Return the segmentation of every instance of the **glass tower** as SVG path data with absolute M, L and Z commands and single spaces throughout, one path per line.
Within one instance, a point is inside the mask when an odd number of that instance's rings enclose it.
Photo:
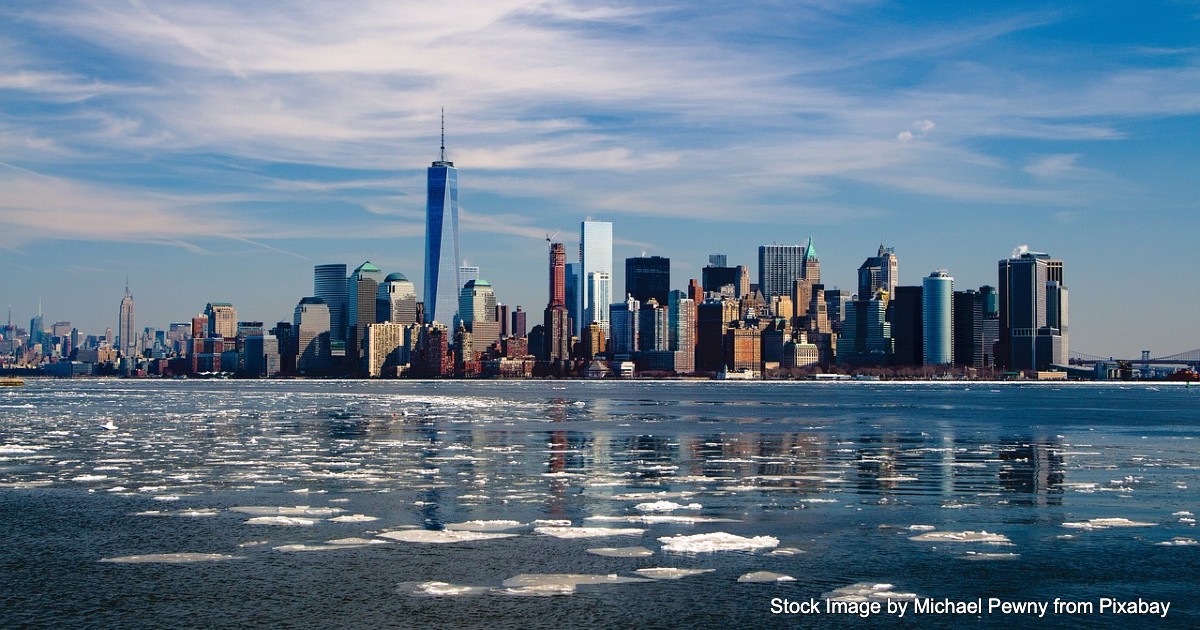
M 440 157 L 427 169 L 427 197 L 426 220 L 424 294 L 425 321 L 452 324 L 457 313 L 459 292 L 462 283 L 459 278 L 461 263 L 459 244 L 457 170 L 452 162 L 445 160 L 444 123 Z
M 611 284 L 613 273 L 613 226 L 611 222 L 586 220 L 581 223 L 580 250 L 580 277 L 585 290 L 580 291 L 580 329 L 593 322 L 599 322 L 607 339 L 609 331 L 609 307 L 612 302 Z
M 346 338 L 347 268 L 345 263 L 315 265 L 314 270 L 314 291 L 313 296 L 319 298 L 326 304 L 329 311 L 330 325 L 330 343 L 336 345 L 343 346 Z
M 923 280 L 922 291 L 922 329 L 923 365 L 949 365 L 954 362 L 953 345 L 953 278 L 944 270 L 936 270 Z

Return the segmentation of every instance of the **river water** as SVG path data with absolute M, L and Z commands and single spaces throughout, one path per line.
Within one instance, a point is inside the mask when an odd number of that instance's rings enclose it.
M 1200 531 L 1200 389 L 1180 386 L 997 384 L 482 381 L 469 382 L 35 380 L 0 392 L 0 557 L 0 627 L 512 627 L 909 627 L 1200 628 Z

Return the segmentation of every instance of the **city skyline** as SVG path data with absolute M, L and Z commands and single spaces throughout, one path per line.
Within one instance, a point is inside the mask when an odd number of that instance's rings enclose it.
M 1187 314 L 1200 308 L 1194 292 L 1180 291 L 1174 275 L 1194 264 L 1199 158 L 1191 145 L 1200 109 L 1196 6 L 1181 3 L 1122 6 L 1040 2 L 1016 13 L 879 4 L 712 5 L 700 10 L 655 3 L 584 8 L 568 3 L 504 3 L 474 8 L 466 21 L 445 18 L 463 8 L 364 3 L 348 17 L 324 15 L 315 3 L 288 8 L 53 2 L 0 9 L 0 36 L 7 50 L 0 75 L 0 263 L 6 271 L 0 293 L 18 325 L 26 326 L 41 297 L 46 321 L 68 320 L 91 335 L 113 327 L 126 276 L 137 299 L 137 328 L 186 321 L 211 301 L 232 302 L 243 320 L 287 321 L 300 298 L 311 294 L 313 265 L 373 262 L 386 272 L 422 278 L 426 165 L 436 157 L 439 107 L 446 106 L 448 143 L 460 172 L 461 256 L 477 266 L 503 303 L 536 313 L 544 306 L 545 236 L 559 229 L 574 263 L 574 223 L 590 218 L 613 223 L 613 260 L 654 254 L 671 259 L 671 289 L 683 289 L 715 252 L 755 274 L 759 246 L 819 240 L 824 285 L 855 291 L 857 267 L 883 242 L 899 257 L 900 285 L 918 285 L 931 269 L 946 268 L 962 289 L 996 284 L 996 262 L 1020 244 L 1050 253 L 1070 266 L 1072 350 L 1129 357 L 1147 347 L 1162 355 L 1199 346 Z M 1115 290 L 1146 292 L 1154 303 L 1135 312 L 1110 308 Z M 610 287 L 626 286 L 619 264 Z

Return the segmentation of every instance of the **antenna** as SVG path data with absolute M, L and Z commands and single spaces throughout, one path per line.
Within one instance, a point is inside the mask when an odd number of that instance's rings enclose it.
M 444 106 L 441 109 L 441 136 L 440 159 L 442 162 L 446 161 L 445 152 L 445 125 Z
M 547 233 L 545 239 L 548 244 L 550 244 L 553 238 L 559 234 L 562 230 L 562 228 L 558 228 L 553 234 Z

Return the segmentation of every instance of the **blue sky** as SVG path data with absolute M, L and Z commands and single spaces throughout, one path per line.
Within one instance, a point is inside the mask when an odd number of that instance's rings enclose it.
M 421 279 L 425 167 L 437 157 L 439 108 L 446 108 L 448 156 L 459 168 L 463 252 L 506 302 L 538 313 L 545 305 L 545 234 L 560 229 L 572 252 L 584 217 L 613 221 L 619 288 L 623 259 L 644 252 L 671 257 L 673 284 L 681 289 L 715 251 L 755 270 L 757 245 L 816 242 L 826 284 L 854 289 L 856 267 L 884 241 L 898 252 L 902 284 L 916 284 L 934 268 L 947 268 L 960 289 L 995 283 L 997 261 L 1022 244 L 1064 259 L 1071 303 L 1071 349 L 1102 355 L 1163 354 L 1200 347 L 1196 236 L 1200 234 L 1200 2 L 1018 2 L 980 9 L 979 3 L 815 1 L 707 3 L 519 1 L 414 3 L 391 0 L 268 3 L 137 1 L 17 2 L 0 6 L 0 303 L 12 303 L 14 320 L 26 325 L 41 299 L 47 321 L 70 320 L 89 334 L 114 326 L 127 274 L 135 297 L 138 327 L 185 321 L 210 301 L 234 302 L 241 319 L 288 320 L 298 299 L 311 293 L 313 264 L 370 262 Z

